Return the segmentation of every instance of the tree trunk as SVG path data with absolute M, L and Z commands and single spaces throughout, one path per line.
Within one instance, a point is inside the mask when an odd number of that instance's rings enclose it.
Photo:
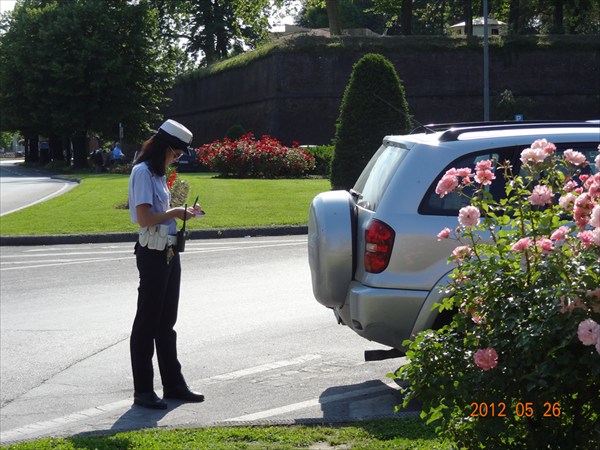
M 72 147 L 70 139 L 68 137 L 64 137 L 62 140 L 63 145 L 65 153 L 66 165 L 68 166 L 72 164 L 72 156 L 73 158 L 72 151 Z
M 59 136 L 55 135 L 51 135 L 48 142 L 49 146 L 50 156 L 51 160 L 56 161 L 64 161 L 64 156 L 62 144 L 62 140 Z
M 519 24 L 520 9 L 519 6 L 519 0 L 510 0 L 509 9 L 508 21 L 509 29 L 512 33 L 518 33 L 520 29 Z
M 564 0 L 554 0 L 553 27 L 552 32 L 556 34 L 564 34 Z
M 473 19 L 472 0 L 465 0 L 464 5 L 465 30 L 465 34 L 468 36 L 473 36 Z
M 85 133 L 82 133 L 72 137 L 73 153 L 73 166 L 76 168 L 88 168 L 88 160 L 87 156 L 88 150 L 88 146 L 87 144 L 88 140 Z
M 341 36 L 342 32 L 341 22 L 341 18 L 339 0 L 326 0 L 326 7 L 329 23 L 330 32 L 331 36 Z
M 401 21 L 400 19 L 401 27 L 401 33 L 404 35 L 412 35 L 412 0 L 402 0 L 401 11 Z
M 39 139 L 37 134 L 26 134 L 24 138 L 25 148 L 25 162 L 32 163 L 37 163 L 39 160 Z

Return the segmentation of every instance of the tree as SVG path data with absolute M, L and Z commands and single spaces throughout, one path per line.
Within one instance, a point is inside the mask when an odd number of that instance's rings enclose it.
M 162 36 L 167 38 L 174 46 L 180 42 L 191 60 L 196 60 L 201 56 L 203 64 L 210 64 L 229 56 L 231 52 L 240 52 L 247 48 L 253 48 L 268 37 L 269 24 L 267 19 L 274 8 L 286 5 L 290 0 L 166 0 L 148 0 L 152 8 L 158 11 L 160 28 Z
M 79 0 L 68 2 L 51 1 L 41 2 L 29 0 L 17 4 L 1 39 L 2 61 L 0 80 L 3 86 L 17 86 L 14 90 L 1 89 L 0 104 L 3 117 L 9 117 L 1 126 L 7 129 L 21 129 L 26 136 L 39 135 L 70 138 L 74 148 L 74 164 L 79 167 L 87 165 L 87 139 L 92 132 L 116 141 L 119 123 L 124 125 L 130 139 L 139 140 L 159 119 L 159 108 L 166 99 L 164 93 L 174 80 L 173 61 L 157 50 L 157 24 L 156 15 L 144 0 L 133 4 L 121 0 Z
M 411 127 L 411 120 L 403 86 L 391 62 L 380 54 L 367 54 L 354 65 L 349 82 L 346 88 L 341 105 L 333 143 L 335 147 L 331 173 L 331 183 L 334 189 L 348 189 L 353 186 L 366 164 L 381 144 L 383 136 L 391 134 L 407 134 Z
M 385 19 L 383 15 L 374 11 L 374 6 L 375 0 L 339 0 L 339 17 L 340 27 L 345 28 L 367 28 L 378 33 L 383 33 L 385 29 Z M 303 7 L 296 19 L 296 24 L 309 28 L 328 28 L 330 23 L 325 2 L 312 2 L 308 1 Z
M 375 11 L 387 17 L 387 24 L 389 28 L 393 27 L 398 23 L 400 26 L 400 33 L 404 35 L 412 35 L 413 4 L 413 0 L 407 0 L 398 1 L 394 0 L 373 0 Z
M 338 36 L 342 34 L 342 27 L 340 13 L 340 4 L 339 0 L 326 0 L 326 8 L 329 21 L 329 27 L 331 36 Z

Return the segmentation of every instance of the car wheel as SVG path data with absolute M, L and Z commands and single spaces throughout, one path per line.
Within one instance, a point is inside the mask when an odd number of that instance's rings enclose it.
M 308 252 L 314 297 L 323 305 L 333 308 L 340 307 L 344 304 L 349 285 L 353 278 L 354 266 L 355 203 L 351 195 L 346 191 L 332 191 L 319 194 L 314 198 L 310 208 L 308 232 Z

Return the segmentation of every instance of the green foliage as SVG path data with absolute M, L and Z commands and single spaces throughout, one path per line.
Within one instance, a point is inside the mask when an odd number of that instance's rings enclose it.
M 308 154 L 312 155 L 315 159 L 315 168 L 313 172 L 316 175 L 327 177 L 329 177 L 331 172 L 331 166 L 334 154 L 334 145 L 319 145 L 321 146 L 307 147 L 304 148 Z
M 524 34 L 538 33 L 542 34 L 549 33 L 590 34 L 599 32 L 600 3 L 586 0 L 542 2 L 531 0 L 510 1 L 506 0 L 490 0 L 488 4 L 490 17 L 508 23 L 513 33 Z M 432 2 L 424 0 L 407 1 L 391 0 L 373 0 L 374 6 L 368 12 L 379 14 L 387 18 L 389 27 L 388 34 L 397 34 L 401 31 L 406 34 L 400 25 L 409 21 L 412 29 L 412 34 L 443 34 L 448 32 L 448 27 L 464 20 L 464 5 L 470 2 L 457 3 L 447 2 Z M 476 16 L 481 16 L 476 3 L 473 3 L 472 8 Z
M 451 324 L 439 330 L 420 333 L 413 342 L 407 341 L 409 363 L 396 374 L 410 383 L 405 403 L 415 398 L 423 402 L 422 417 L 437 425 L 440 433 L 465 448 L 568 449 L 598 448 L 600 444 L 600 225 L 600 201 L 600 156 L 596 157 L 595 175 L 588 178 L 580 173 L 589 166 L 575 162 L 571 155 L 557 156 L 554 145 L 538 140 L 521 154 L 522 172 L 515 174 L 509 164 L 496 161 L 479 162 L 475 174 L 461 168 L 449 170 L 437 187 L 441 195 L 454 189 L 474 189 L 471 205 L 461 209 L 458 228 L 444 230 L 439 237 L 456 239 L 459 245 L 449 260 L 455 266 L 450 285 L 442 287 L 453 294 L 437 308 L 458 311 Z M 493 199 L 486 187 L 494 176 L 505 181 L 505 198 Z M 595 330 L 595 342 L 587 342 L 582 328 L 585 324 Z
M 0 132 L 0 148 L 4 148 L 6 150 L 10 149 L 12 145 L 12 140 L 13 134 L 9 132 Z
M 137 140 L 144 136 L 159 118 L 158 109 L 165 100 L 164 92 L 174 81 L 173 62 L 167 55 L 157 51 L 159 41 L 155 12 L 150 10 L 145 2 L 130 3 L 119 0 L 90 0 L 83 2 L 41 2 L 25 1 L 17 5 L 12 13 L 5 18 L 4 33 L 0 38 L 0 105 L 3 121 L 0 125 L 2 129 L 18 129 L 29 135 L 70 136 L 78 144 L 92 133 L 110 140 L 116 139 L 119 123 L 124 125 L 127 139 Z M 85 145 L 75 146 L 75 165 L 85 167 L 87 152 Z
M 247 132 L 242 125 L 238 124 L 233 124 L 227 131 L 225 137 L 229 139 L 230 140 L 235 140 L 239 139 L 246 134 L 247 134 Z
M 174 48 L 181 41 L 190 60 L 201 60 L 203 65 L 210 65 L 231 55 L 243 52 L 245 48 L 253 48 L 268 37 L 269 17 L 274 8 L 283 6 L 286 1 L 282 0 L 255 0 L 251 1 L 243 0 L 236 0 L 215 2 L 211 0 L 197 0 L 192 2 L 185 0 L 148 0 L 150 7 L 159 12 L 159 19 L 161 34 L 169 38 Z
M 382 138 L 387 135 L 408 133 L 411 127 L 411 120 L 403 86 L 391 62 L 380 54 L 367 54 L 355 64 L 341 104 L 334 140 L 335 150 L 331 172 L 331 184 L 336 189 L 348 189 L 352 187 L 369 160 L 382 143 Z
M 360 28 L 367 28 L 379 34 L 383 34 L 385 27 L 385 21 L 384 16 L 373 11 L 374 4 L 374 0 L 340 0 L 340 17 L 342 25 L 344 29 Z M 328 28 L 329 24 L 325 2 L 307 2 L 303 7 L 295 21 L 299 25 L 308 28 Z

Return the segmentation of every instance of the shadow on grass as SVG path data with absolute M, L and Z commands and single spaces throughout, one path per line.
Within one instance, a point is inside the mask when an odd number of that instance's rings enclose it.
M 180 405 L 174 403 L 172 407 L 170 404 L 168 409 L 162 410 L 149 409 L 133 405 L 116 420 L 110 429 L 99 431 L 80 433 L 69 438 L 68 439 L 72 444 L 75 449 L 88 450 L 117 450 L 133 448 L 139 448 L 130 439 L 120 436 L 116 436 L 118 433 L 139 430 L 157 428 L 161 419 L 171 411 Z

